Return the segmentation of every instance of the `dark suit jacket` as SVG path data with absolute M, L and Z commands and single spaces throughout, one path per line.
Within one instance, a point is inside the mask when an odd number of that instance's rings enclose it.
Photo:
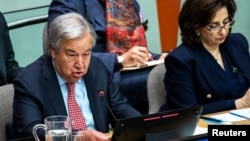
M 49 116 L 56 115 L 67 115 L 65 106 L 62 95 L 53 65 L 51 57 L 47 55 L 43 55 L 37 60 L 33 63 L 29 65 L 21 71 L 14 81 L 14 85 L 15 91 L 13 109 L 14 107 L 14 124 L 15 134 L 18 136 L 30 136 L 32 133 L 32 129 L 36 124 L 43 123 L 44 118 Z M 117 118 L 123 118 L 135 116 L 139 116 L 141 114 L 135 110 L 131 107 L 127 101 L 120 92 L 116 84 L 112 82 L 112 77 L 103 63 L 96 57 L 92 57 L 90 65 L 87 73 L 84 77 L 85 82 L 91 109 L 92 111 L 95 124 L 97 130 L 103 132 L 109 132 L 109 124 L 112 120 L 112 118 L 109 113 L 110 113 L 106 104 L 105 103 L 104 98 L 107 100 L 114 113 Z M 100 96 L 99 92 L 101 89 L 104 93 L 104 97 Z
M 167 71 L 164 80 L 165 85 L 167 92 L 167 98 L 168 108 L 172 109 L 184 107 L 188 107 L 200 104 L 204 106 L 203 110 L 203 114 L 225 110 L 231 109 L 235 109 L 235 99 L 241 97 L 245 92 L 232 95 L 228 94 L 227 90 L 228 91 L 227 87 L 223 87 L 223 84 L 228 83 L 220 77 L 219 77 L 214 65 L 209 58 L 204 48 L 202 47 L 193 46 L 193 48 L 189 47 L 185 44 L 181 44 L 181 45 L 168 55 L 165 60 L 165 64 Z M 230 66 L 237 68 L 242 74 L 237 75 L 246 75 L 242 77 L 246 80 L 246 86 L 249 87 L 250 69 L 250 65 L 249 46 L 247 41 L 245 37 L 241 34 L 236 33 L 230 35 L 226 40 L 221 47 L 230 59 Z M 225 71 L 232 71 L 231 69 Z
M 0 11 L 0 86 L 5 84 L 12 83 L 14 79 L 14 78 L 21 69 L 21 67 L 19 67 L 18 63 L 15 59 L 15 57 L 12 45 L 9 34 L 9 32 L 6 21 L 2 13 Z

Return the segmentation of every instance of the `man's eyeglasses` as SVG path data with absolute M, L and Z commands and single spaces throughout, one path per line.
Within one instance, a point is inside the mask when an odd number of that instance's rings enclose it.
M 214 23 L 210 24 L 205 28 L 211 32 L 216 33 L 221 31 L 223 29 L 221 28 L 227 29 L 231 28 L 235 22 L 236 21 L 232 18 L 227 18 L 226 21 L 225 21 L 223 26 L 220 26 L 219 23 Z

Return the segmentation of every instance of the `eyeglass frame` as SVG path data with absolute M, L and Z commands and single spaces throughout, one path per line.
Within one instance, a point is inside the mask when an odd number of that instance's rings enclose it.
M 206 29 L 211 32 L 214 33 L 220 32 L 222 29 L 222 28 L 227 29 L 233 28 L 231 27 L 233 26 L 235 22 L 234 18 L 229 16 L 228 18 L 231 19 L 231 20 L 222 26 L 220 24 L 216 24 L 218 25 L 214 28 L 209 28 L 209 26 L 206 26 Z M 219 30 L 216 29 L 217 27 L 218 29 Z M 229 27 L 226 27 L 227 26 Z

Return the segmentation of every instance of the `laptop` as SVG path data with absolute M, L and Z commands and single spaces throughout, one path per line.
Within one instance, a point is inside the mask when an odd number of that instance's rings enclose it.
M 173 139 L 187 137 L 192 136 L 194 132 L 201 115 L 202 111 L 202 106 L 196 106 L 192 107 L 173 110 L 157 113 L 152 114 L 144 115 L 137 117 L 122 119 L 118 119 L 114 128 L 112 137 L 110 141 L 167 141 Z

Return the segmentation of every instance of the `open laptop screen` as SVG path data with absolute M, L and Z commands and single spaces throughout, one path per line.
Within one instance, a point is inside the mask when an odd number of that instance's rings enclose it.
M 116 121 L 116 125 L 113 132 L 112 141 L 166 141 L 172 139 L 185 137 L 193 135 L 193 133 L 196 127 L 200 117 L 202 110 L 202 106 L 196 106 L 194 107 L 179 109 L 168 111 L 136 117 L 124 119 L 121 119 Z

